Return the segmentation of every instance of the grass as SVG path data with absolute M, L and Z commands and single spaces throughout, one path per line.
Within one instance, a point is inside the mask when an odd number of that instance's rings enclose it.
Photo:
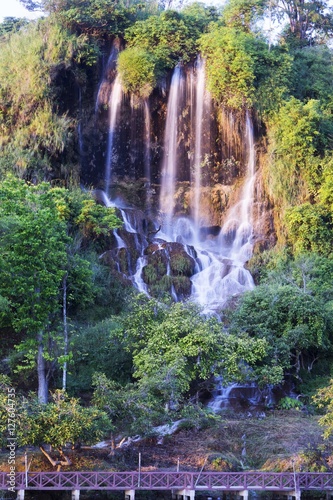
M 184 429 L 171 436 L 165 437 L 162 444 L 157 444 L 157 438 L 146 439 L 134 444 L 130 447 L 116 450 L 116 454 L 111 457 L 108 449 L 84 450 L 71 456 L 73 465 L 62 470 L 136 470 L 138 466 L 138 455 L 141 451 L 142 461 L 142 470 L 176 470 L 178 459 L 180 464 L 180 470 L 198 471 L 204 465 L 205 470 L 226 471 L 258 470 L 273 471 L 293 471 L 293 462 L 297 470 L 322 472 L 333 469 L 333 439 L 324 441 L 322 437 L 323 430 L 318 426 L 318 417 L 305 415 L 299 410 L 269 412 L 264 419 L 252 418 L 238 418 L 234 415 L 225 416 L 211 427 L 202 430 Z M 53 469 L 37 449 L 30 449 L 28 453 L 32 471 Z M 6 471 L 8 467 L 7 461 L 8 453 L 4 450 L 0 456 L 0 471 Z M 24 470 L 23 450 L 17 450 L 17 471 Z

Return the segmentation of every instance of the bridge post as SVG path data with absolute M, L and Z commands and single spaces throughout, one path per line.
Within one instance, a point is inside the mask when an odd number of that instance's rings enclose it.
M 240 497 L 244 500 L 248 500 L 249 491 L 247 490 L 241 490 L 243 491 L 239 491 L 238 493 Z
M 181 490 L 178 490 L 176 496 L 177 499 L 179 496 L 183 498 L 183 500 L 195 500 L 195 490 L 189 489 L 185 489 Z
M 287 499 L 290 500 L 288 499 L 293 500 L 291 499 L 295 498 L 295 500 L 301 500 L 301 490 L 295 490 L 297 491 L 293 491 L 289 493 L 288 492 Z
M 17 493 L 17 500 L 24 500 L 25 496 L 25 490 L 18 490 Z
M 80 496 L 80 490 L 72 490 L 71 499 L 72 500 L 79 500 Z
M 135 490 L 133 489 L 131 490 L 126 490 L 125 493 L 125 500 L 135 500 Z

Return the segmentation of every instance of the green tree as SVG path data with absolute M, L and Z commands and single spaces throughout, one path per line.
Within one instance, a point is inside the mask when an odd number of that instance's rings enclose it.
M 160 400 L 161 404 L 176 407 L 189 390 L 194 381 L 207 380 L 211 375 L 223 373 L 224 379 L 235 380 L 240 380 L 245 377 L 244 364 L 251 366 L 265 355 L 266 349 L 266 341 L 261 339 L 257 340 L 245 335 L 236 337 L 223 332 L 220 324 L 213 318 L 204 318 L 195 305 L 178 303 L 166 308 L 153 301 L 143 304 L 140 299 L 133 307 L 129 315 L 124 318 L 121 335 L 124 343 L 133 355 L 134 377 L 138 379 L 138 387 L 145 388 L 148 393 L 153 392 L 155 399 Z
M 38 394 L 41 402 L 46 403 L 48 392 L 48 380 L 55 362 L 56 329 L 62 313 L 65 349 L 62 362 L 66 363 L 68 352 L 67 317 L 67 304 L 81 296 L 87 295 L 83 301 L 92 301 L 93 296 L 91 285 L 92 272 L 89 268 L 89 263 L 77 254 L 79 247 L 75 245 L 74 237 L 81 229 L 83 233 L 88 230 L 100 234 L 109 233 L 118 222 L 113 210 L 98 205 L 87 195 L 80 196 L 80 202 L 76 205 L 77 214 L 73 214 L 68 203 L 71 197 L 65 189 L 52 189 L 49 184 L 29 185 L 23 181 L 10 177 L 0 184 L 1 216 L 0 245 L 2 252 L 0 259 L 2 278 L 0 294 L 6 301 L 6 306 L 1 318 L 2 327 L 10 325 L 18 332 L 25 332 L 25 338 L 20 347 L 30 365 L 37 361 L 38 383 Z M 95 213 L 93 203 L 97 208 Z M 93 213 L 93 220 L 89 217 Z
M 71 445 L 72 449 L 77 448 L 81 443 L 92 444 L 105 435 L 111 428 L 110 422 L 105 412 L 93 406 L 87 407 L 82 407 L 77 398 L 69 398 L 64 391 L 58 391 L 53 392 L 51 401 L 47 404 L 41 404 L 32 396 L 18 400 L 18 409 L 20 413 L 17 432 L 19 446 L 38 446 L 49 461 L 59 471 L 62 466 L 70 465 L 71 461 L 66 454 L 66 446 Z M 45 445 L 50 445 L 52 449 L 57 450 L 58 456 L 53 457 L 45 450 Z
M 330 147 L 332 131 L 328 116 L 322 110 L 318 101 L 313 100 L 303 103 L 292 97 L 280 109 L 272 119 L 269 128 L 269 137 L 270 141 L 269 152 L 271 160 L 268 173 L 270 191 L 277 204 L 284 206 L 307 200 L 317 193 L 321 182 L 322 171 L 326 162 L 325 153 Z
M 0 23 L 0 37 L 3 36 L 7 36 L 12 33 L 17 31 L 28 24 L 28 20 L 23 18 L 9 17 L 4 17 L 4 19 L 2 23 Z
M 318 191 L 318 201 L 325 209 L 329 211 L 332 219 L 333 217 L 333 160 L 332 156 L 328 156 L 327 161 L 324 166 L 323 170 L 322 181 L 321 185 Z
M 118 61 L 118 71 L 121 77 L 122 85 L 125 90 L 129 92 L 138 94 L 141 98 L 147 98 L 151 93 L 156 84 L 155 66 L 155 62 L 152 56 L 145 50 L 135 47 L 129 47 L 120 53 Z
M 242 298 L 239 307 L 232 315 L 231 330 L 234 334 L 239 334 L 244 332 L 251 337 L 265 339 L 268 344 L 267 355 L 262 362 L 262 366 L 258 363 L 259 373 L 263 367 L 263 373 L 267 372 L 267 380 L 271 376 L 271 383 L 279 383 L 283 381 L 285 373 L 292 369 L 294 375 L 298 378 L 301 369 L 305 362 L 306 357 L 313 353 L 328 348 L 328 318 L 320 300 L 294 285 L 273 283 L 260 285 L 254 290 L 245 294 Z
M 224 8 L 222 12 L 222 20 L 227 26 L 248 32 L 253 31 L 253 23 L 263 17 L 266 0 L 229 0 Z
M 332 215 L 327 209 L 320 205 L 314 204 L 306 203 L 295 207 L 291 208 L 286 211 L 285 219 L 287 231 L 287 239 L 292 245 L 294 253 L 314 252 L 328 256 L 332 252 L 333 230 L 333 224 Z
M 209 32 L 203 35 L 200 40 L 200 48 L 207 61 L 207 70 L 208 86 L 214 98 L 218 101 L 223 103 L 227 107 L 234 109 L 248 108 L 252 106 L 254 96 L 255 64 L 248 47 L 253 43 L 253 35 L 233 28 L 229 28 L 213 25 Z
M 330 107 L 332 103 L 333 83 L 333 55 L 331 50 L 325 45 L 317 45 L 309 47 L 305 47 L 293 51 L 293 61 L 290 85 L 292 94 L 301 101 L 307 101 L 311 99 L 317 100 L 321 102 L 321 106 Z
M 196 31 L 198 37 L 208 29 L 209 25 L 213 22 L 217 22 L 219 18 L 219 13 L 215 6 L 208 6 L 202 2 L 193 2 L 184 6 L 182 10 L 182 14 L 185 20 L 187 25 L 191 26 L 191 30 Z
M 212 13 L 207 14 L 208 10 L 204 9 L 194 14 L 193 10 L 185 10 L 183 14 L 171 10 L 162 12 L 160 15 L 151 16 L 147 19 L 142 21 L 138 21 L 126 30 L 125 37 L 129 47 L 136 47 L 141 50 L 144 50 L 151 54 L 155 63 L 155 76 L 158 77 L 167 70 L 173 68 L 180 61 L 186 63 L 196 56 L 198 43 L 198 38 L 207 25 Z
M 42 0 L 38 1 L 28 0 L 20 0 L 28 10 L 41 10 L 52 15 L 65 26 L 79 35 L 85 34 L 102 41 L 105 37 L 123 34 L 125 28 L 135 21 L 137 17 L 146 17 L 153 8 L 154 2 L 150 1 L 144 2 L 141 0 L 119 0 L 115 1 L 105 0 Z
M 24 6 L 27 10 L 32 11 L 38 10 L 42 9 L 43 5 L 43 0 L 38 1 L 30 0 L 19 0 Z
M 310 373 L 315 362 L 321 360 L 331 352 L 331 338 L 333 326 L 332 308 L 333 292 L 332 284 L 333 274 L 333 263 L 332 259 L 313 253 L 298 254 L 293 260 L 286 253 L 278 254 L 275 250 L 266 262 L 266 271 L 262 274 L 260 283 L 253 292 L 249 292 L 242 298 L 239 306 L 232 315 L 231 328 L 234 333 L 244 329 L 250 335 L 266 338 L 270 347 L 268 353 L 275 365 L 290 373 L 290 367 L 293 374 Z
M 48 395 L 47 366 L 47 345 L 52 342 L 51 319 L 59 307 L 59 289 L 64 273 L 64 262 L 66 262 L 66 250 L 67 238 L 65 224 L 60 220 L 56 207 L 48 198 L 42 186 L 38 188 L 28 186 L 19 180 L 9 179 L 0 185 L 1 213 L 1 223 L 0 244 L 2 252 L 0 263 L 2 277 L 1 288 L 1 293 L 10 302 L 10 322 L 16 331 L 25 331 L 28 339 L 35 338 L 37 348 L 38 395 L 41 402 L 46 402 Z
M 254 65 L 253 69 L 254 73 L 254 86 L 253 105 L 258 113 L 266 123 L 269 121 L 270 116 L 279 110 L 284 104 L 290 95 L 290 80 L 292 69 L 292 64 L 293 58 L 283 46 L 278 46 L 269 47 L 265 41 L 259 37 L 254 37 L 248 41 L 247 50 L 253 61 Z
M 286 16 L 289 22 L 287 35 L 294 45 L 295 41 L 297 45 L 311 45 L 315 41 L 319 41 L 331 34 L 333 29 L 333 25 L 332 8 L 327 0 L 273 0 L 268 4 L 273 10 L 278 19 L 282 19 Z
M 319 424 L 324 427 L 324 431 L 323 435 L 327 440 L 333 433 L 333 379 L 331 379 L 328 386 L 320 389 L 313 398 L 313 400 L 319 409 L 325 409 L 325 414 L 319 420 Z
M 152 430 L 154 425 L 157 425 L 165 421 L 166 415 L 163 405 L 161 406 L 160 401 L 149 390 L 148 392 L 134 383 L 122 384 L 113 380 L 108 379 L 103 373 L 96 373 L 93 377 L 94 392 L 92 401 L 97 407 L 106 412 L 112 424 L 114 431 L 124 433 L 131 435 L 139 433 L 148 435 Z M 111 435 L 111 451 L 113 451 L 115 446 L 114 439 L 114 432 Z
M 75 329 L 71 337 L 71 348 L 75 362 L 71 367 L 71 376 L 68 381 L 68 390 L 72 393 L 91 392 L 93 374 L 97 370 L 110 379 L 124 385 L 132 381 L 132 358 L 129 352 L 125 350 L 125 347 L 118 335 L 119 327 L 119 318 L 116 316 L 100 321 L 93 325 L 75 324 Z M 93 305 L 96 307 L 96 297 Z

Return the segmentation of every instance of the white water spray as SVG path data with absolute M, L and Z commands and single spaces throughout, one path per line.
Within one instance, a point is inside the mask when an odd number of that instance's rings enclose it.
M 200 203 L 201 181 L 202 144 L 202 134 L 203 118 L 205 95 L 205 66 L 204 61 L 200 58 L 198 58 L 197 65 L 196 97 L 195 127 L 195 137 L 194 160 L 194 201 L 193 214 L 195 226 L 199 229 L 200 219 Z
M 122 98 L 122 88 L 120 79 L 119 74 L 115 79 L 110 97 L 109 104 L 109 128 L 107 148 L 107 154 L 105 168 L 105 190 L 108 195 L 109 191 L 112 171 L 112 164 L 113 146 L 115 133 L 116 123 L 117 125 L 118 111 L 119 111 Z
M 253 233 L 252 226 L 253 190 L 255 175 L 255 154 L 252 121 L 247 113 L 246 120 L 246 130 L 245 139 L 248 153 L 247 172 L 239 200 L 230 210 L 220 234 L 216 242 L 207 241 L 202 243 L 201 248 L 197 249 L 199 259 L 202 263 L 202 271 L 192 277 L 192 299 L 204 307 L 207 312 L 223 307 L 230 298 L 253 288 L 254 284 L 251 274 L 244 266 L 246 262 L 252 255 L 252 246 Z
M 103 104 L 107 104 L 109 100 L 110 76 L 116 68 L 117 58 L 118 58 L 119 50 L 116 44 L 114 43 L 111 50 L 108 60 L 104 69 L 102 78 L 99 85 L 95 103 L 95 114 L 98 112 L 99 106 Z
M 167 115 L 164 140 L 164 153 L 161 177 L 160 210 L 165 216 L 165 234 L 171 234 L 171 223 L 174 212 L 174 199 L 176 179 L 177 169 L 177 149 L 178 127 L 179 105 L 179 99 L 182 92 L 182 78 L 179 64 L 174 71 L 171 83 L 167 109 Z
M 149 213 L 151 209 L 151 202 L 152 204 L 151 195 L 152 194 L 151 187 L 151 125 L 149 104 L 146 99 L 144 102 L 144 115 L 145 131 L 144 137 L 145 141 L 144 158 L 144 175 L 147 180 L 146 193 L 146 199 L 147 209 Z

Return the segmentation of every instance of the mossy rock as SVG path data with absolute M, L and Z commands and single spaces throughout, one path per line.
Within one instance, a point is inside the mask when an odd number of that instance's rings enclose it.
M 186 276 L 177 276 L 172 278 L 172 282 L 173 284 L 178 298 L 183 300 L 183 299 L 187 298 L 191 295 L 191 291 L 192 285 L 190 278 Z
M 128 253 L 127 248 L 121 248 L 117 250 L 117 259 L 119 266 L 120 273 L 121 272 L 125 274 L 128 274 Z
M 170 262 L 171 274 L 174 276 L 185 276 L 189 277 L 194 274 L 195 264 L 195 260 L 187 253 L 182 245 L 178 243 L 167 243 L 168 250 L 170 257 Z
M 151 255 L 160 250 L 161 249 L 161 245 L 156 241 L 154 241 L 154 242 L 150 244 L 145 248 L 144 253 L 146 255 Z
M 170 265 L 172 274 L 178 276 L 185 276 L 189 277 L 193 275 L 195 266 L 194 260 L 188 255 L 185 252 L 181 254 L 176 254 L 171 256 Z
M 167 275 L 165 275 L 158 281 L 153 285 L 149 287 L 149 290 L 152 296 L 159 298 L 168 294 L 172 295 L 171 294 L 172 281 L 172 277 Z
M 147 264 L 143 269 L 142 275 L 144 282 L 148 285 L 154 285 L 156 284 L 158 280 L 158 276 L 156 268 L 151 264 Z
M 152 265 L 155 268 L 158 278 L 160 278 L 167 274 L 167 268 L 168 258 L 164 250 L 158 247 L 157 247 L 155 251 L 153 252 L 149 252 L 148 255 L 148 265 Z

